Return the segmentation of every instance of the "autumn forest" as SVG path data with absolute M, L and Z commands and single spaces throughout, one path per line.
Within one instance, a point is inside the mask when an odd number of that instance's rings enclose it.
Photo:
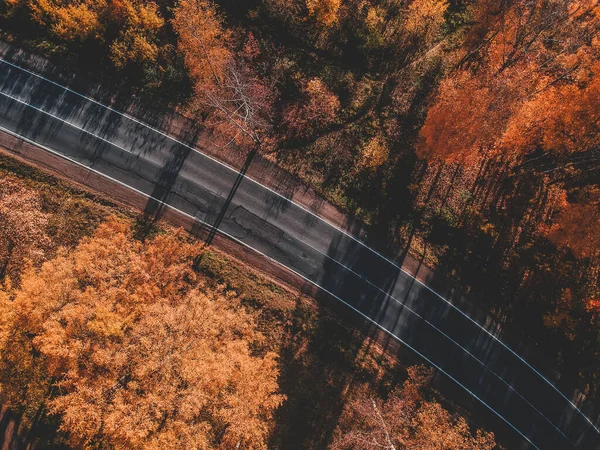
M 600 1 L 593 0 L 1 0 L 0 38 L 80 74 L 92 83 L 104 83 L 150 110 L 175 112 L 204 128 L 217 145 L 245 156 L 258 154 L 361 224 L 369 245 L 383 252 L 420 261 L 445 283 L 464 293 L 469 306 L 499 322 L 508 343 L 530 342 L 544 357 L 544 368 L 592 404 L 600 405 Z M 138 217 L 117 205 L 11 161 L 0 158 L 0 403 L 19 420 L 21 430 L 36 436 L 37 448 L 308 448 L 361 449 L 382 448 L 501 449 L 503 439 L 436 388 L 434 370 L 415 361 L 398 361 L 383 351 L 367 356 L 364 336 L 309 299 L 238 267 L 228 256 L 205 247 L 184 232 L 161 223 L 140 238 Z M 307 423 L 297 424 L 293 410 L 304 411 Z

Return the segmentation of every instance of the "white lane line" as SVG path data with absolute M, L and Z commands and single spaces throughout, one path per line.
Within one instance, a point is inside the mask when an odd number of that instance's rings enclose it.
M 600 434 L 600 430 L 591 419 L 590 419 L 560 390 L 549 380 L 522 357 L 513 350 L 496 336 L 447 299 L 393 261 L 368 246 L 360 240 L 297 203 L 246 175 L 243 177 L 260 186 L 285 200 L 321 221 L 335 230 L 342 233 L 362 246 L 415 280 L 474 324 L 502 346 L 538 375 L 539 377 L 558 393 L 592 426 L 596 432 Z M 155 132 L 181 145 L 198 153 L 224 167 L 238 174 L 238 171 L 230 166 L 186 144 L 143 122 L 138 120 L 127 114 L 114 109 L 95 100 L 59 84 L 43 76 L 0 58 L 0 62 L 4 63 L 54 85 L 98 105 L 118 114 Z
M 554 428 L 570 443 L 573 444 L 570 438 L 551 420 L 511 385 L 493 370 L 487 367 L 485 363 L 435 325 L 415 311 L 407 305 L 382 289 L 352 269 L 340 262 L 310 245 L 299 238 L 294 238 L 309 248 L 334 262 L 367 283 L 401 306 L 420 319 L 451 342 L 476 361 L 521 398 L 524 401 Z
M 34 76 L 88 101 L 117 114 L 135 123 L 151 130 L 176 143 L 196 152 L 218 164 L 237 174 L 240 171 L 227 164 L 197 149 L 190 146 L 144 122 L 137 119 L 129 115 L 104 104 L 51 80 L 41 75 L 10 62 L 0 57 L 0 62 L 8 65 Z
M 38 111 L 51 117 L 82 132 L 87 134 L 100 140 L 112 146 L 116 147 L 125 152 L 131 154 L 132 152 L 102 137 L 80 127 L 59 117 L 58 117 L 51 113 L 36 107 L 32 105 L 9 94 L 0 91 L 0 95 L 2 95 L 10 99 L 23 105 Z
M 290 271 L 306 281 L 330 295 L 357 313 L 365 319 L 410 349 L 438 370 L 460 386 L 468 393 L 491 411 L 515 431 L 537 450 L 541 450 L 522 432 L 503 416 L 474 393 L 451 375 L 413 347 L 384 327 L 379 324 L 339 297 L 295 270 L 286 266 L 278 261 L 245 243 L 237 238 L 217 228 L 217 232 L 253 251 L 274 263 Z M 85 169 L 124 187 L 158 203 L 210 228 L 214 228 L 212 225 L 202 220 L 176 208 L 165 202 L 143 192 L 122 182 L 62 154 L 50 148 L 35 142 L 24 136 L 0 126 L 0 130 L 41 148 L 61 158 L 69 161 Z
M 487 368 L 483 361 L 482 361 L 443 331 L 405 304 L 381 289 L 369 280 L 343 264 L 305 242 L 299 238 L 295 238 L 300 242 L 316 252 L 328 258 L 366 282 L 400 305 L 420 319 L 450 341 L 475 360 L 482 366 Z M 40 112 L 46 114 L 59 121 L 101 140 L 126 152 L 131 153 L 131 152 L 97 135 L 48 112 L 27 103 L 10 95 L 0 91 L 0 95 L 3 95 L 15 101 Z M 570 442 L 569 438 L 551 421 L 540 411 L 526 399 L 507 382 L 501 378 L 492 370 L 488 369 L 492 374 L 498 378 L 514 392 L 526 402 L 541 416 L 553 426 L 561 434 Z

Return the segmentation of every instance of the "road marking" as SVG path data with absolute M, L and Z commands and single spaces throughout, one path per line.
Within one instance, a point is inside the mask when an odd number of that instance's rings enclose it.
M 336 295 L 300 273 L 288 267 L 266 254 L 254 248 L 235 237 L 217 228 L 217 232 L 253 251 L 285 269 L 290 271 L 338 300 L 383 331 L 410 349 L 438 370 L 464 389 L 468 393 L 491 411 L 515 431 L 537 450 L 541 450 L 524 434 L 498 412 L 465 386 L 439 366 L 409 344 L 394 334 Z M 107 175 L 83 164 L 50 148 L 35 142 L 24 136 L 0 126 L 0 130 L 41 148 L 61 158 L 69 161 L 85 169 L 137 193 L 187 217 L 212 229 L 212 225 L 198 218 L 178 209 L 163 201 L 158 199 Z
M 58 117 L 51 113 L 43 110 L 32 105 L 26 102 L 1 91 L 0 90 L 0 94 L 14 101 L 38 111 L 51 117 L 82 132 L 87 134 L 100 140 L 112 146 L 116 147 L 125 152 L 131 154 L 132 152 L 106 139 L 80 127 L 59 117 Z
M 227 164 L 195 148 L 190 146 L 144 122 L 137 119 L 129 115 L 97 101 L 80 93 L 29 70 L 10 62 L 0 57 L 0 62 L 8 65 L 34 76 L 58 87 L 110 111 L 122 116 L 127 119 L 153 131 L 174 142 L 198 153 L 218 164 L 236 173 L 240 171 Z M 256 182 L 258 184 L 262 186 L 260 183 Z M 273 192 L 281 196 L 274 191 Z M 264 187 L 271 190 L 265 186 Z
M 569 443 L 573 444 L 570 438 L 553 422 L 518 391 L 493 370 L 487 367 L 485 363 L 435 325 L 426 319 L 407 305 L 382 289 L 352 269 L 340 262 L 310 245 L 299 238 L 294 238 L 309 248 L 331 260 L 378 290 L 386 296 L 397 303 L 431 327 L 450 341 L 464 352 L 475 360 L 483 367 L 514 392 L 564 437 Z M 323 288 L 322 289 L 329 293 L 330 292 Z
M 591 419 L 590 419 L 560 390 L 555 385 L 517 353 L 486 328 L 471 317 L 447 299 L 393 261 L 370 247 L 360 240 L 299 204 L 244 174 L 244 178 L 258 185 L 290 203 L 321 221 L 335 230 L 345 235 L 416 281 L 454 309 L 487 334 L 517 358 L 557 392 L 593 427 L 596 432 L 600 434 L 600 430 Z M 224 167 L 236 173 L 240 172 L 228 165 L 202 152 L 131 116 L 127 114 L 114 109 L 82 94 L 72 90 L 41 75 L 10 62 L 0 57 L 1 62 L 34 76 L 120 115 L 157 133 L 181 145 L 198 153 Z

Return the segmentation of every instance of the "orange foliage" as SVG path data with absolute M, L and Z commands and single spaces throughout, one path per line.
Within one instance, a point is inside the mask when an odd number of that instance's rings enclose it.
M 315 17 L 318 23 L 326 27 L 333 25 L 338 20 L 338 11 L 341 5 L 341 0 L 306 0 L 306 6 L 309 12 L 309 15 Z
M 33 19 L 42 25 L 48 26 L 57 37 L 66 41 L 83 41 L 87 39 L 105 39 L 105 32 L 107 27 L 114 26 L 119 29 L 119 33 L 115 40 L 110 43 L 110 57 L 117 68 L 125 66 L 128 62 L 139 62 L 156 61 L 158 54 L 158 47 L 156 41 L 156 36 L 165 23 L 158 11 L 158 6 L 152 0 L 118 0 L 114 1 L 98 0 L 73 2 L 64 0 L 33 0 L 28 3 Z
M 373 170 L 383 165 L 387 160 L 389 153 L 389 149 L 383 137 L 379 136 L 376 136 L 368 142 L 366 146 L 363 148 L 359 166 Z
M 600 299 L 591 299 L 586 302 L 586 307 L 587 311 L 600 312 Z
M 17 8 L 25 3 L 23 0 L 5 0 L 6 5 L 12 10 Z
M 375 448 L 391 449 L 412 448 L 423 448 L 445 450 L 490 450 L 496 446 L 493 434 L 478 430 L 473 436 L 467 423 L 463 417 L 455 417 L 434 401 L 426 401 L 421 394 L 421 390 L 432 374 L 423 366 L 409 368 L 409 378 L 402 387 L 391 393 L 386 401 L 373 398 L 366 387 L 359 389 L 345 408 L 340 419 L 331 448 L 337 450 L 369 450 Z
M 179 36 L 179 45 L 184 53 L 186 64 L 195 82 L 196 95 L 190 106 L 194 112 L 208 112 L 215 130 L 224 137 L 226 142 L 251 143 L 255 150 L 266 142 L 265 136 L 270 128 L 270 114 L 273 100 L 272 88 L 257 75 L 250 67 L 249 62 L 261 52 L 252 36 L 248 37 L 247 44 L 240 57 L 235 58 L 230 50 L 230 34 L 223 26 L 222 21 L 213 4 L 205 0 L 182 0 L 175 11 L 174 26 Z
M 119 36 L 111 45 L 111 58 L 116 67 L 123 67 L 129 62 L 157 61 L 158 53 L 158 47 L 154 38 L 164 24 L 164 20 L 159 14 L 157 5 L 152 2 L 143 2 L 127 0 L 120 0 L 111 2 L 110 15 L 122 30 Z
M 29 3 L 33 18 L 42 25 L 46 25 L 51 27 L 53 32 L 60 38 L 66 40 L 84 40 L 90 38 L 97 38 L 102 34 L 104 27 L 100 19 L 101 14 L 108 7 L 108 3 L 104 0 L 95 0 L 83 2 L 70 2 L 62 0 L 33 0 Z
M 425 43 L 429 44 L 436 36 L 440 31 L 445 20 L 444 15 L 448 7 L 448 0 L 415 0 L 409 4 L 405 27 L 409 34 L 421 36 Z
M 597 38 L 590 38 L 600 31 L 598 0 L 555 0 L 548 2 L 507 3 L 502 5 L 486 0 L 479 0 L 472 8 L 478 23 L 467 36 L 466 45 L 457 52 L 463 67 L 452 73 L 441 83 L 437 97 L 428 114 L 421 132 L 422 140 L 419 152 L 422 156 L 447 160 L 465 160 L 471 153 L 490 148 L 516 157 L 530 152 L 539 146 L 551 151 L 584 151 L 598 143 L 598 63 L 599 47 Z M 469 44 L 476 48 L 468 52 Z
M 340 103 L 338 98 L 319 78 L 313 78 L 307 82 L 303 90 L 304 96 L 304 102 L 301 104 L 296 104 L 287 109 L 284 115 L 286 124 L 290 131 L 290 135 L 296 138 L 307 138 L 311 136 L 315 136 L 315 131 L 322 130 L 336 121 L 340 107 Z
M 231 295 L 209 289 L 200 282 L 191 267 L 198 248 L 184 242 L 182 236 L 162 235 L 145 244 L 132 240 L 128 226 L 114 218 L 100 227 L 94 237 L 85 239 L 70 255 L 63 252 L 38 270 L 30 269 L 23 277 L 21 287 L 8 302 L 5 294 L 0 295 L 0 337 L 1 373 L 0 392 L 46 391 L 45 386 L 54 383 L 57 389 L 49 402 L 50 411 L 59 415 L 62 429 L 78 447 L 98 444 L 118 448 L 265 448 L 273 412 L 283 399 L 276 392 L 278 371 L 275 355 L 269 352 L 258 355 L 250 348 L 264 339 L 254 328 L 254 320 Z M 16 370 L 21 376 L 9 377 Z M 26 380 L 22 375 L 32 373 Z
M 545 91 L 532 97 L 510 120 L 502 139 L 503 145 L 521 152 L 525 152 L 537 146 L 553 152 L 570 152 L 585 151 L 600 145 L 600 63 L 595 63 L 590 69 L 589 78 L 577 84 L 569 84 L 552 86 Z
M 582 258 L 597 256 L 600 249 L 600 203 L 592 201 L 588 201 L 580 203 L 570 203 L 556 216 L 554 225 L 550 231 L 549 237 L 556 245 L 569 247 L 577 257 Z
M 228 66 L 231 62 L 232 56 L 228 48 L 230 36 L 229 32 L 224 29 L 221 19 L 218 15 L 213 3 L 206 0 L 181 0 L 176 8 L 173 23 L 175 29 L 179 37 L 179 45 L 185 56 L 186 63 L 191 75 L 202 84 L 218 82 L 225 76 Z
M 489 149 L 493 147 L 508 112 L 506 102 L 499 98 L 492 84 L 486 84 L 464 72 L 453 78 L 446 78 L 440 85 L 440 94 L 429 111 L 424 125 L 421 130 L 421 141 L 417 147 L 419 156 L 434 160 L 458 161 L 471 160 L 482 149 Z

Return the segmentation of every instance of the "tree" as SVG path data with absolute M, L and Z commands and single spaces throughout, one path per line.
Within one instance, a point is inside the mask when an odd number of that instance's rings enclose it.
M 60 417 L 61 428 L 74 446 L 90 448 L 98 444 L 121 448 L 265 448 L 273 412 L 284 398 L 277 393 L 277 363 L 274 353 L 257 351 L 263 338 L 255 329 L 254 318 L 242 308 L 235 297 L 220 290 L 209 289 L 191 268 L 197 246 L 185 243 L 182 235 L 161 235 L 144 244 L 133 240 L 128 225 L 118 219 L 111 219 L 98 229 L 94 237 L 84 239 L 70 255 L 65 250 L 38 270 L 31 268 L 24 274 L 20 288 L 10 295 L 11 302 L 1 295 L 1 392 L 11 407 L 25 391 L 48 394 L 48 385 L 53 388 L 47 403 L 50 411 Z M 16 373 L 29 376 L 10 377 Z M 5 393 L 16 393 L 7 399 Z
M 120 30 L 118 37 L 114 40 L 110 46 L 111 59 L 116 67 L 120 68 L 131 62 L 141 63 L 157 61 L 159 49 L 157 42 L 157 34 L 164 25 L 164 20 L 159 13 L 157 4 L 152 1 L 148 2 L 131 0 L 120 0 L 111 2 L 109 13 L 113 22 Z
M 471 13 L 477 22 L 466 34 L 465 42 L 456 55 L 457 69 L 449 72 L 441 85 L 421 131 L 422 138 L 421 155 L 452 160 L 464 159 L 483 148 L 519 157 L 534 150 L 537 144 L 548 145 L 550 150 L 555 150 L 581 133 L 586 137 L 590 136 L 590 123 L 596 123 L 594 97 L 597 74 L 598 41 L 594 38 L 600 29 L 600 7 L 597 1 L 554 0 L 547 2 L 492 2 L 481 0 L 471 6 Z M 575 97 L 572 102 L 561 103 L 563 98 Z M 574 119 L 579 113 L 583 114 L 581 120 Z M 548 136 L 541 140 L 544 131 L 548 131 Z
M 575 255 L 580 258 L 588 258 L 598 256 L 600 249 L 600 205 L 598 201 L 589 200 L 579 203 L 568 203 L 566 207 L 557 214 L 552 227 L 549 232 L 549 239 L 559 246 L 565 246 L 572 250 Z
M 288 137 L 292 139 L 307 139 L 316 136 L 318 132 L 325 129 L 336 121 L 340 108 L 340 103 L 338 97 L 318 78 L 313 78 L 306 83 L 303 89 L 303 101 L 288 107 L 284 114 L 284 122 L 287 129 Z
M 337 14 L 341 4 L 341 0 L 306 0 L 306 6 L 310 16 L 314 17 L 318 23 L 325 27 L 328 27 L 334 24 L 338 18 Z
M 381 136 L 376 136 L 370 139 L 363 149 L 360 161 L 358 165 L 359 168 L 365 168 L 370 170 L 374 170 L 383 165 L 387 160 L 389 153 L 389 149 L 383 137 Z
M 205 0 L 182 0 L 176 9 L 173 23 L 179 38 L 179 43 L 186 59 L 186 63 L 195 82 L 196 95 L 192 107 L 199 111 L 208 112 L 212 117 L 212 125 L 226 136 L 229 141 L 250 142 L 254 152 L 264 143 L 264 137 L 270 129 L 270 114 L 273 98 L 272 92 L 254 71 L 239 58 L 235 58 L 230 48 L 232 44 L 230 32 L 226 30 L 213 4 Z
M 420 156 L 431 160 L 454 161 L 463 161 L 471 159 L 481 149 L 490 149 L 495 145 L 509 112 L 509 100 L 499 95 L 493 83 L 484 82 L 463 71 L 454 77 L 443 80 L 439 88 L 439 94 L 435 102 L 429 110 L 424 124 L 420 132 L 420 140 L 417 151 Z
M 405 29 L 411 37 L 420 37 L 424 46 L 429 46 L 440 32 L 445 21 L 444 16 L 448 8 L 448 0 L 416 0 L 410 3 L 406 17 Z
M 426 401 L 420 393 L 431 377 L 432 372 L 423 366 L 409 367 L 409 378 L 402 387 L 392 392 L 385 401 L 374 397 L 368 388 L 364 386 L 357 391 L 342 413 L 331 447 L 336 450 L 352 449 L 359 450 L 421 448 L 445 450 L 482 450 L 495 448 L 495 442 L 493 434 L 478 430 L 473 436 L 464 417 L 454 417 L 434 401 Z
M 101 19 L 102 12 L 106 10 L 108 3 L 104 0 L 95 0 L 83 2 L 79 1 L 75 2 L 71 2 L 62 0 L 32 0 L 30 3 L 31 13 L 35 21 L 42 25 L 51 27 L 53 33 L 61 39 L 69 41 L 82 41 L 92 38 L 98 38 L 102 35 L 104 28 Z
M 572 84 L 556 84 L 549 86 L 539 93 L 533 96 L 511 117 L 503 136 L 502 141 L 503 145 L 523 153 L 529 151 L 533 148 L 543 148 L 546 152 L 563 153 L 575 153 L 597 148 L 600 144 L 600 64 L 596 63 L 589 66 L 589 72 Z
M 111 1 L 101 0 L 84 1 L 50 0 L 33 0 L 27 4 L 35 21 L 50 28 L 53 34 L 61 40 L 69 42 L 82 42 L 90 40 L 106 41 L 111 60 L 118 69 L 130 63 L 138 63 L 155 62 L 158 55 L 158 34 L 165 22 L 159 13 L 157 4 L 151 0 L 115 0 Z M 118 30 L 115 37 L 114 29 Z
M 179 46 L 184 55 L 188 69 L 191 75 L 201 86 L 220 82 L 225 75 L 233 55 L 229 50 L 231 35 L 224 27 L 221 19 L 213 4 L 206 0 L 181 0 L 175 10 L 173 24 L 179 38 Z

